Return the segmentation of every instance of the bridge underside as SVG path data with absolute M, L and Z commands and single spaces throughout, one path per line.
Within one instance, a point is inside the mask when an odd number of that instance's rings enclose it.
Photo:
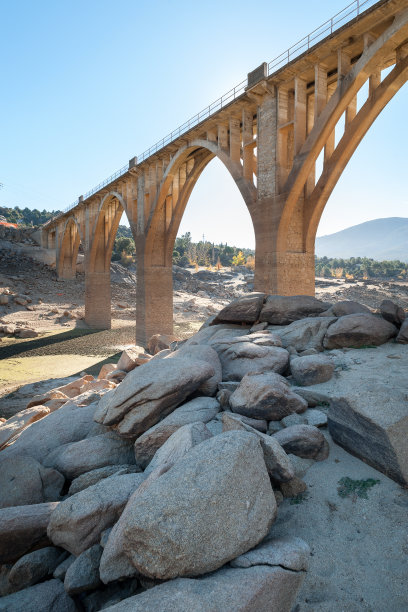
M 86 321 L 92 327 L 109 329 L 111 322 L 110 289 L 110 261 L 114 242 L 121 215 L 125 211 L 135 240 L 137 259 L 137 298 L 136 331 L 138 344 L 145 345 L 151 334 L 173 332 L 172 261 L 173 246 L 183 214 L 194 186 L 207 164 L 216 156 L 222 162 L 237 184 L 252 219 L 256 243 L 255 268 L 255 290 L 272 294 L 314 294 L 314 244 L 319 221 L 330 194 L 358 145 L 383 108 L 408 79 L 408 0 L 384 0 L 269 78 L 263 73 L 233 102 L 139 164 L 132 159 L 127 172 L 77 205 L 74 209 L 44 227 L 44 246 L 57 248 L 57 271 L 60 278 L 72 278 L 80 242 L 85 256 L 86 290 Z

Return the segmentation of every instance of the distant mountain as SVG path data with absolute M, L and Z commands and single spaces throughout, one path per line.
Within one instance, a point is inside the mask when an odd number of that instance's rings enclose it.
M 399 260 L 408 263 L 408 218 L 392 217 L 372 220 L 329 235 L 316 238 L 316 256 L 339 257 L 343 258 L 358 257 L 366 257 L 381 261 L 386 260 Z

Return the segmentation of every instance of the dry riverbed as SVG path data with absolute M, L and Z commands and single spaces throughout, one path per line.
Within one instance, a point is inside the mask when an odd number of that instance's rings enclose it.
M 135 343 L 136 292 L 135 275 L 117 264 L 112 265 L 112 330 L 98 332 L 88 329 L 84 321 L 84 274 L 77 274 L 76 280 L 59 282 L 53 268 L 27 260 L 23 266 L 21 261 L 0 266 L 0 293 L 9 293 L 9 305 L 0 306 L 0 322 L 29 327 L 40 333 L 37 338 L 21 339 L 4 336 L 0 344 L 0 398 L 27 383 L 80 374 L 83 370 L 96 375 L 101 364 L 107 361 L 117 362 L 119 354 L 125 347 Z M 203 268 L 186 270 L 174 267 L 174 334 L 181 338 L 189 337 L 197 331 L 205 320 L 234 298 L 253 289 L 253 274 L 244 268 L 238 271 L 227 268 L 218 271 L 210 271 Z M 321 299 L 334 302 L 346 299 L 359 301 L 373 308 L 377 308 L 382 300 L 388 298 L 408 309 L 408 283 L 382 282 L 346 282 L 342 279 L 317 279 L 316 296 Z M 16 305 L 13 299 L 16 295 L 26 296 L 30 301 L 26 306 Z

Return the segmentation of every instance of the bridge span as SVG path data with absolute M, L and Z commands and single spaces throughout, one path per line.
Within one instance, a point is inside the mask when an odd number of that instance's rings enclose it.
M 224 164 L 238 187 L 252 219 L 256 241 L 255 290 L 272 294 L 314 294 L 314 250 L 316 231 L 326 203 L 343 170 L 366 133 L 382 110 L 408 79 L 408 0 L 355 0 L 342 11 L 270 63 L 265 63 L 247 75 L 247 79 L 140 156 L 132 158 L 129 163 L 42 227 L 43 247 L 56 248 L 58 277 L 65 280 L 75 278 L 77 254 L 81 242 L 85 256 L 85 320 L 91 327 L 105 329 L 111 326 L 110 261 L 116 234 L 122 213 L 126 213 L 136 245 L 137 265 L 136 342 L 144 346 L 152 333 L 173 333 L 172 253 L 179 226 L 192 190 L 207 164 L 216 157 Z M 363 104 L 357 106 L 357 94 L 368 90 Z

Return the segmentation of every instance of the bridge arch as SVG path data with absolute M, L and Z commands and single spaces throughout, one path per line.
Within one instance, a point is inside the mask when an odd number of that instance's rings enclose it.
M 306 251 L 314 250 L 316 235 L 322 214 L 332 192 L 346 166 L 364 137 L 382 111 L 391 100 L 408 80 L 408 57 L 403 61 L 397 63 L 391 71 L 367 99 L 355 117 L 346 129 L 344 134 L 324 168 L 315 188 L 306 202 L 305 211 L 305 245 Z
M 89 255 L 88 268 L 90 272 L 108 272 L 110 268 L 110 264 L 115 238 L 123 212 L 127 213 L 127 208 L 126 203 L 122 195 L 116 191 L 111 191 L 102 196 L 97 212 L 92 231 L 92 239 L 89 251 Z
M 256 199 L 256 189 L 254 183 L 243 177 L 242 164 L 238 161 L 232 160 L 228 152 L 221 149 L 214 141 L 197 139 L 180 149 L 172 159 L 163 176 L 146 227 L 146 257 L 155 259 L 156 265 L 160 265 L 160 258 L 163 265 L 169 264 L 178 230 L 190 196 L 202 173 L 213 158 L 217 157 L 227 170 L 237 186 L 252 218 Z M 164 251 L 160 255 L 157 247 L 162 242 Z M 175 179 L 177 184 L 176 193 L 174 187 Z
M 253 216 L 256 199 L 256 188 L 252 179 L 244 178 L 243 166 L 239 160 L 232 159 L 227 150 L 223 150 L 216 142 L 200 139 L 196 139 L 180 149 L 170 161 L 159 184 L 146 224 L 143 236 L 139 235 L 136 243 L 137 253 L 137 323 L 136 327 L 138 343 L 143 344 L 157 329 L 159 320 L 161 329 L 166 333 L 172 333 L 173 322 L 172 255 L 175 241 L 182 218 L 193 189 L 207 165 L 217 156 L 239 189 L 253 222 Z
M 408 22 L 408 9 L 396 16 L 391 24 L 384 33 L 367 46 L 359 58 L 354 64 L 344 78 L 339 80 L 338 86 L 317 118 L 310 132 L 298 154 L 294 159 L 292 167 L 283 189 L 285 195 L 284 204 L 282 208 L 277 237 L 277 251 L 284 251 L 287 247 L 288 230 L 300 198 L 308 197 L 306 183 L 314 169 L 317 158 L 328 142 L 344 112 L 346 112 L 361 89 L 369 78 L 376 78 L 379 68 L 384 62 L 384 56 L 387 50 L 397 56 L 396 67 L 398 72 L 402 73 L 403 83 L 407 79 L 406 72 L 406 60 L 398 57 L 397 45 L 406 44 L 406 33 Z M 390 96 L 388 100 L 392 98 L 393 92 L 385 92 L 385 96 Z M 370 126 L 378 114 L 371 119 Z M 332 152 L 330 159 L 334 156 Z
M 352 60 L 352 56 L 338 51 L 337 85 L 329 90 L 326 71 L 319 66 L 315 68 L 314 97 L 314 115 L 313 102 L 309 104 L 309 93 L 303 89 L 303 100 L 307 102 L 307 108 L 312 107 L 312 126 L 309 131 L 307 118 L 304 140 L 293 156 L 288 172 L 279 185 L 279 189 L 273 199 L 273 218 L 268 228 L 268 245 L 262 258 L 273 271 L 270 281 L 273 292 L 290 295 L 295 292 L 314 295 L 314 262 L 315 238 L 321 215 L 332 191 L 343 171 L 365 134 L 386 105 L 408 79 L 408 10 L 404 10 L 395 17 L 380 36 L 365 35 L 363 51 Z M 294 81 L 294 126 L 295 134 L 302 116 L 296 103 L 298 81 Z M 357 112 L 357 94 L 369 82 L 369 96 L 362 108 Z M 345 116 L 345 131 L 336 147 L 335 141 L 335 128 Z M 315 181 L 316 163 L 320 155 L 323 159 L 323 170 L 321 176 Z M 381 81 L 381 71 L 394 65 L 394 69 Z M 318 72 L 323 70 L 322 89 L 318 89 Z M 254 284 L 257 290 L 262 290 L 263 282 L 257 284 L 257 271 Z M 316 103 L 316 96 L 320 93 L 321 101 Z M 261 215 L 267 218 L 267 209 Z M 278 165 L 286 163 L 278 159 Z
M 58 250 L 56 264 L 56 269 L 58 278 L 68 280 L 74 279 L 76 274 L 76 265 L 80 243 L 84 244 L 84 242 L 80 226 L 74 216 L 70 216 L 63 225 L 62 236 Z
M 102 329 L 111 329 L 111 293 L 110 266 L 112 253 L 117 232 L 123 213 L 127 213 L 127 201 L 117 190 L 111 190 L 102 197 L 97 208 L 91 234 L 91 240 L 87 256 L 85 284 L 85 320 L 90 326 Z

